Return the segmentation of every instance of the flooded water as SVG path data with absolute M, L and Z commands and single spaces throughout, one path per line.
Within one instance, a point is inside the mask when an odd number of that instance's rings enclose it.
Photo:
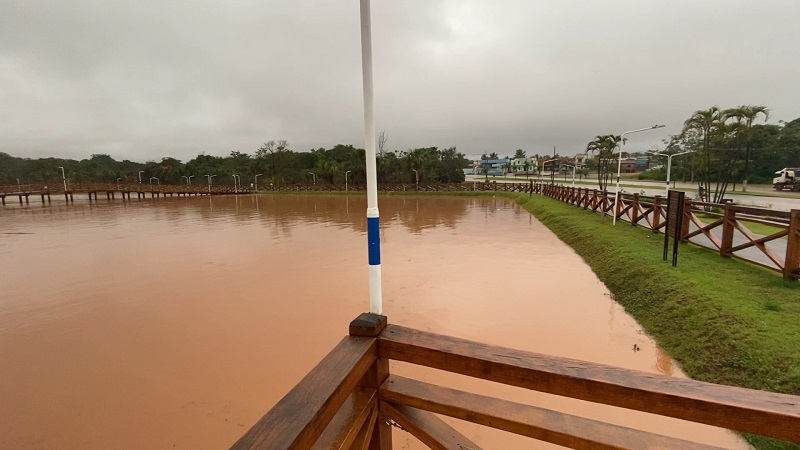
M 230 446 L 320 360 L 346 334 L 349 321 L 368 308 L 365 197 L 334 196 L 247 196 L 156 200 L 25 207 L 7 206 L 0 213 L 0 448 L 119 449 L 215 449 Z M 501 199 L 381 197 L 384 309 L 391 323 L 509 347 L 683 377 L 672 362 L 610 296 L 606 288 L 576 254 L 519 206 Z M 730 448 L 743 447 L 740 438 L 725 430 L 546 395 L 397 363 L 390 370 L 432 382 Z M 455 421 L 457 428 L 487 448 L 550 448 L 546 444 Z M 423 448 L 403 431 L 394 430 L 395 448 Z

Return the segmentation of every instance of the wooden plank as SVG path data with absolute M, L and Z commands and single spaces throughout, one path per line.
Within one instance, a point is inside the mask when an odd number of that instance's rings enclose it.
M 322 433 L 351 392 L 377 358 L 375 338 L 353 337 L 347 336 L 282 399 L 233 445 L 232 449 L 279 449 L 310 448 Z
M 784 266 L 784 261 L 776 254 L 766 247 L 765 243 L 755 238 L 746 227 L 738 223 L 734 223 L 735 228 L 747 238 L 749 242 L 751 242 L 765 255 L 775 264 L 782 270 Z
M 384 400 L 468 421 L 573 449 L 660 449 L 708 450 L 720 448 L 606 423 L 536 407 L 438 386 L 392 375 L 380 390 L 380 396 Z
M 369 450 L 372 444 L 372 439 L 375 427 L 378 421 L 379 413 L 378 405 L 376 403 L 370 414 L 369 418 L 363 425 L 350 448 L 350 450 Z
M 765 236 L 746 243 L 741 244 L 730 249 L 730 252 L 735 252 L 758 244 L 763 243 L 777 239 L 781 238 L 789 234 L 789 230 L 787 229 L 771 235 Z
M 314 444 L 312 449 L 349 449 L 352 444 L 357 441 L 356 438 L 373 412 L 377 410 L 377 390 L 356 387 L 347 398 L 334 417 Z
M 786 219 L 790 218 L 790 211 L 781 211 L 769 209 L 753 207 L 749 207 L 736 205 L 729 206 L 738 213 L 740 213 L 758 217 L 770 217 Z
M 480 450 L 479 446 L 433 414 L 406 406 L 393 404 L 380 401 L 380 411 L 433 450 L 462 450 L 469 449 Z
M 720 385 L 647 373 L 605 365 L 511 349 L 420 331 L 390 324 L 378 339 L 379 355 L 383 358 L 398 360 L 543 392 L 698 422 L 706 424 L 800 442 L 800 397 Z

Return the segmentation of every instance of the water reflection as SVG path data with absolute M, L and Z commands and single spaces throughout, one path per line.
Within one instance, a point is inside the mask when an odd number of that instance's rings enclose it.
M 366 197 L 277 195 L 155 199 L 7 209 L 0 216 L 2 232 L 32 234 L 0 234 L 3 286 L 0 292 L 0 408 L 0 448 L 225 448 L 272 406 L 341 339 L 350 320 L 367 307 Z M 381 195 L 385 312 L 394 323 L 504 346 L 654 372 L 672 370 L 671 362 L 609 296 L 608 292 L 576 254 L 515 204 L 497 198 L 420 197 Z M 418 375 L 427 381 L 501 397 L 729 447 L 740 444 L 727 433 L 715 429 L 497 387 L 393 365 L 393 372 Z M 532 441 L 510 441 L 475 427 L 461 429 L 489 448 L 531 448 Z M 395 448 L 419 448 L 398 431 Z

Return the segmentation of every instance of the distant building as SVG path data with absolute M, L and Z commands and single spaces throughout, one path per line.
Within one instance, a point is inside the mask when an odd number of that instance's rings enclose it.
M 574 165 L 578 166 L 582 166 L 586 165 L 589 159 L 589 157 L 588 153 L 582 153 L 584 154 L 579 154 L 575 155 L 574 160 Z
M 523 158 L 515 158 L 510 161 L 510 171 L 516 175 L 529 175 L 537 173 L 538 163 L 536 158 L 528 157 Z
M 626 158 L 621 161 L 621 165 L 620 169 L 622 173 L 633 173 L 637 172 L 637 164 L 636 159 L 630 158 Z
M 488 159 L 479 161 L 481 168 L 486 168 L 490 171 L 490 175 L 499 173 L 500 175 L 505 174 L 510 163 L 510 159 L 504 158 L 502 159 Z

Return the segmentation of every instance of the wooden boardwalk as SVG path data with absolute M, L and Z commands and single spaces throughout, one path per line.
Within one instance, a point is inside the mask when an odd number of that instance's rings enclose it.
M 228 186 L 184 185 L 152 185 L 101 183 L 85 183 L 76 188 L 70 188 L 65 191 L 62 186 L 49 187 L 36 185 L 0 186 L 0 201 L 3 205 L 7 205 L 7 198 L 17 199 L 20 204 L 30 204 L 30 197 L 39 198 L 42 204 L 50 204 L 53 196 L 64 196 L 65 200 L 70 203 L 74 202 L 76 196 L 87 196 L 89 201 L 97 201 L 101 196 L 105 196 L 107 200 L 115 200 L 118 196 L 123 200 L 130 200 L 134 195 L 139 199 L 151 198 L 225 195 L 246 194 L 250 193 L 249 189 L 238 189 Z

